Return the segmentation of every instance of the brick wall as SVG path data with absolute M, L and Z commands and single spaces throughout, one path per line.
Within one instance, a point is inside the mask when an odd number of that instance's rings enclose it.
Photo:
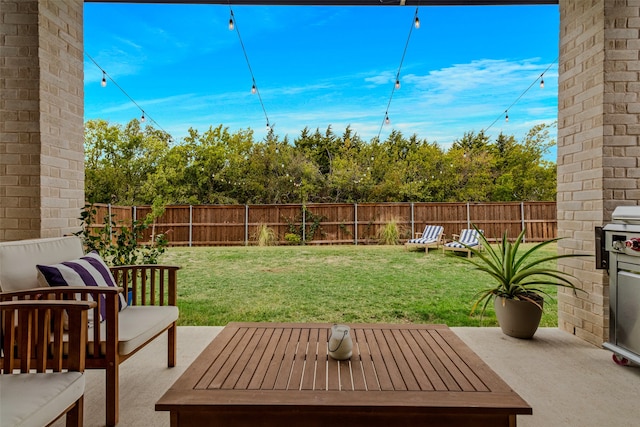
M 40 149 L 39 79 L 38 42 L 38 1 L 7 1 L 3 0 L 0 4 L 0 98 L 0 240 L 12 240 L 39 236 L 40 224 L 40 167 L 39 163 Z
M 558 228 L 560 237 L 566 237 L 559 243 L 559 250 L 564 253 L 577 252 L 594 253 L 594 227 L 608 222 L 615 207 L 622 204 L 638 204 L 640 193 L 638 166 L 640 126 L 638 120 L 640 102 L 638 98 L 640 70 L 639 54 L 640 4 L 637 0 L 560 0 L 561 21 L 560 38 L 558 144 Z M 581 292 L 576 296 L 566 290 L 558 294 L 559 327 L 597 345 L 608 339 L 608 324 L 609 308 L 607 275 L 595 269 L 593 259 L 560 261 L 561 268 L 577 277 L 581 287 L 586 293 Z
M 0 111 L 0 241 L 39 237 L 60 236 L 77 230 L 79 213 L 84 201 L 83 143 L 83 0 L 38 1 L 34 0 L 3 0 L 0 5 L 2 48 L 0 63 L 1 82 Z
M 39 36 L 41 85 L 40 90 L 41 156 L 41 236 L 46 237 L 63 235 L 78 230 L 79 223 L 77 219 L 84 204 L 84 91 L 83 56 L 83 0 L 47 1 L 40 0 L 40 32 Z

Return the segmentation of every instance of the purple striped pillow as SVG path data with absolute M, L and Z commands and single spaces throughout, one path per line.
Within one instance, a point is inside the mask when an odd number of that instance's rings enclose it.
M 68 261 L 53 265 L 37 265 L 38 273 L 38 277 L 41 283 L 44 280 L 48 286 L 106 286 L 115 287 L 116 283 L 108 267 L 96 251 L 92 251 L 79 259 Z M 104 321 L 106 314 L 105 298 L 102 294 L 100 297 L 100 321 Z M 122 292 L 119 295 L 119 310 L 121 311 L 127 307 L 127 303 Z

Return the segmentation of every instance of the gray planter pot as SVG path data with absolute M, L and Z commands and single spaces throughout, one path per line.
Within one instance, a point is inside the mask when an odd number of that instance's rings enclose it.
M 500 297 L 496 297 L 494 301 L 494 307 L 499 324 L 504 334 L 512 337 L 526 339 L 531 339 L 535 333 L 539 325 L 542 314 L 541 308 L 530 302 Z M 538 303 L 542 306 L 542 300 Z

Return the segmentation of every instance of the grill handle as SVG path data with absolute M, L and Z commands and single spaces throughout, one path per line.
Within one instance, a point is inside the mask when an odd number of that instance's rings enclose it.
M 595 227 L 595 247 L 596 265 L 596 269 L 602 269 L 609 270 L 609 252 L 605 248 L 605 235 L 603 227 Z

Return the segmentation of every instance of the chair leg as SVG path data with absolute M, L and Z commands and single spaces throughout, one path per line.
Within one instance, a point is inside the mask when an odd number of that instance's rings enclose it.
M 168 367 L 175 367 L 176 363 L 177 351 L 177 327 L 174 321 L 172 326 L 168 330 Z
M 66 417 L 66 427 L 83 427 L 83 416 L 84 396 L 81 396 L 75 403 L 71 409 L 67 412 Z
M 115 426 L 119 420 L 119 365 L 117 360 L 106 368 L 105 376 L 106 388 L 106 425 L 109 427 Z

